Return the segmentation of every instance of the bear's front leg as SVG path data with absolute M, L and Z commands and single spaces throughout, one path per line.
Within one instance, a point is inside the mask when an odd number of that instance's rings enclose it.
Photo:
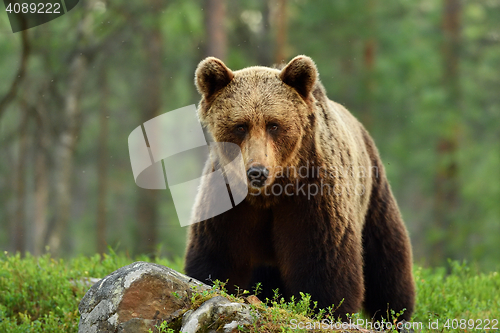
M 321 201 L 329 198 L 313 197 L 308 200 L 304 197 L 295 196 L 286 198 L 285 202 L 273 210 L 274 221 L 273 236 L 275 251 L 279 269 L 286 288 L 284 296 L 289 297 L 293 295 L 297 298 L 300 292 L 309 293 L 313 301 L 318 301 L 318 308 L 325 308 L 334 305 L 334 316 L 346 320 L 346 314 L 358 312 L 362 305 L 364 289 L 363 278 L 361 234 L 352 224 L 351 217 L 338 214 L 333 210 L 333 206 Z
M 217 217 L 197 223 L 191 226 L 185 261 L 185 271 L 186 275 L 197 279 L 204 283 L 211 284 L 216 280 L 223 282 L 228 282 L 227 289 L 232 292 L 235 286 L 243 287 L 248 283 L 251 276 L 251 272 L 250 259 L 231 248 L 229 237 L 235 237 L 226 231 L 224 227 L 226 220 L 223 214 Z
M 227 286 L 228 291 L 232 292 L 236 290 L 235 286 L 242 288 L 249 288 L 254 267 L 270 260 L 271 253 L 270 236 L 271 232 L 270 227 L 271 211 L 258 209 L 249 205 L 247 201 L 244 201 L 231 210 L 207 220 L 191 225 L 190 229 L 185 262 L 185 273 L 205 283 L 218 279 L 223 282 L 228 281 Z

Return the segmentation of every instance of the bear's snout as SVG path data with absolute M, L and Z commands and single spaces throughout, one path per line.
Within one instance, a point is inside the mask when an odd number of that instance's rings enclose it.
M 269 170 L 265 167 L 262 165 L 256 165 L 258 166 L 253 166 L 248 169 L 247 172 L 247 176 L 251 186 L 256 187 L 263 187 L 269 175 Z

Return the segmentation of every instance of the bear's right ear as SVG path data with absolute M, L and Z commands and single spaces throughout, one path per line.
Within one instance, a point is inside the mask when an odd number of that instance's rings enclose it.
M 208 99 L 221 89 L 228 85 L 231 80 L 233 79 L 234 75 L 230 69 L 220 60 L 214 57 L 208 57 L 201 62 L 198 66 L 195 75 L 195 83 L 200 94 L 206 99 Z

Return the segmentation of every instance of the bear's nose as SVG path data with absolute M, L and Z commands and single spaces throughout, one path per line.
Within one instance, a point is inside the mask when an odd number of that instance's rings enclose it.
M 250 167 L 247 171 L 247 176 L 249 180 L 251 185 L 254 187 L 262 187 L 267 179 L 269 174 L 269 170 L 265 167 L 262 165 L 257 165 L 259 166 L 254 166 Z

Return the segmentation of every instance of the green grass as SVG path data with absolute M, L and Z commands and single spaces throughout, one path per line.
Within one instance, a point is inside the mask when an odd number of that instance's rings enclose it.
M 0 332 L 10 333 L 19 332 L 77 332 L 79 319 L 78 306 L 79 302 L 89 287 L 80 282 L 83 278 L 96 277 L 102 278 L 117 269 L 138 260 L 150 261 L 147 256 L 138 257 L 133 259 L 124 255 L 111 254 L 102 256 L 96 255 L 89 257 L 81 256 L 67 261 L 60 259 L 56 260 L 47 255 L 39 257 L 34 257 L 28 254 L 25 258 L 5 252 L 0 255 Z M 183 267 L 181 261 L 173 262 L 159 259 L 155 262 L 179 270 Z
M 83 256 L 68 260 L 54 259 L 47 255 L 36 257 L 28 255 L 24 258 L 6 253 L 0 254 L 0 332 L 77 332 L 79 316 L 77 305 L 89 287 L 79 282 L 86 277 L 102 277 L 123 266 L 139 260 L 148 261 L 147 257 L 132 258 L 112 252 L 108 255 L 87 257 Z M 424 331 L 441 332 L 483 332 L 488 319 L 490 329 L 496 323 L 492 320 L 500 320 L 500 276 L 497 272 L 481 273 L 467 265 L 456 262 L 450 262 L 449 267 L 433 269 L 415 267 L 415 276 L 417 287 L 417 304 L 412 323 L 421 323 Z M 286 302 L 277 296 L 268 304 L 255 305 L 263 315 L 255 325 L 243 330 L 249 332 L 300 332 L 289 328 L 292 318 L 300 322 L 316 322 L 331 315 L 327 312 L 321 312 L 319 317 L 314 318 L 312 310 L 314 303 L 304 294 L 301 299 L 294 302 Z M 220 293 L 220 289 L 195 295 L 191 300 L 194 307 L 199 306 L 203 301 Z M 182 262 L 178 260 L 173 262 L 161 259 L 155 262 L 178 270 L 182 270 Z M 428 330 L 429 323 L 438 324 L 438 330 Z M 353 321 L 364 318 L 361 314 L 354 314 Z M 496 324 L 496 328 L 486 332 L 500 331 L 500 324 Z M 242 299 L 233 298 L 236 302 Z M 167 327 L 162 331 L 167 332 Z
M 491 321 L 496 320 L 496 329 L 487 330 L 491 332 L 500 332 L 500 276 L 499 272 L 481 273 L 462 262 L 449 261 L 450 274 L 446 274 L 446 268 L 426 269 L 419 267 L 415 269 L 415 276 L 417 288 L 417 306 L 412 320 L 422 322 L 425 327 L 432 323 L 438 322 L 440 331 L 447 332 L 453 331 L 484 332 L 484 326 L 490 321 L 490 329 L 495 325 Z M 452 329 L 458 327 L 457 331 Z M 446 323 L 450 326 L 445 327 Z

